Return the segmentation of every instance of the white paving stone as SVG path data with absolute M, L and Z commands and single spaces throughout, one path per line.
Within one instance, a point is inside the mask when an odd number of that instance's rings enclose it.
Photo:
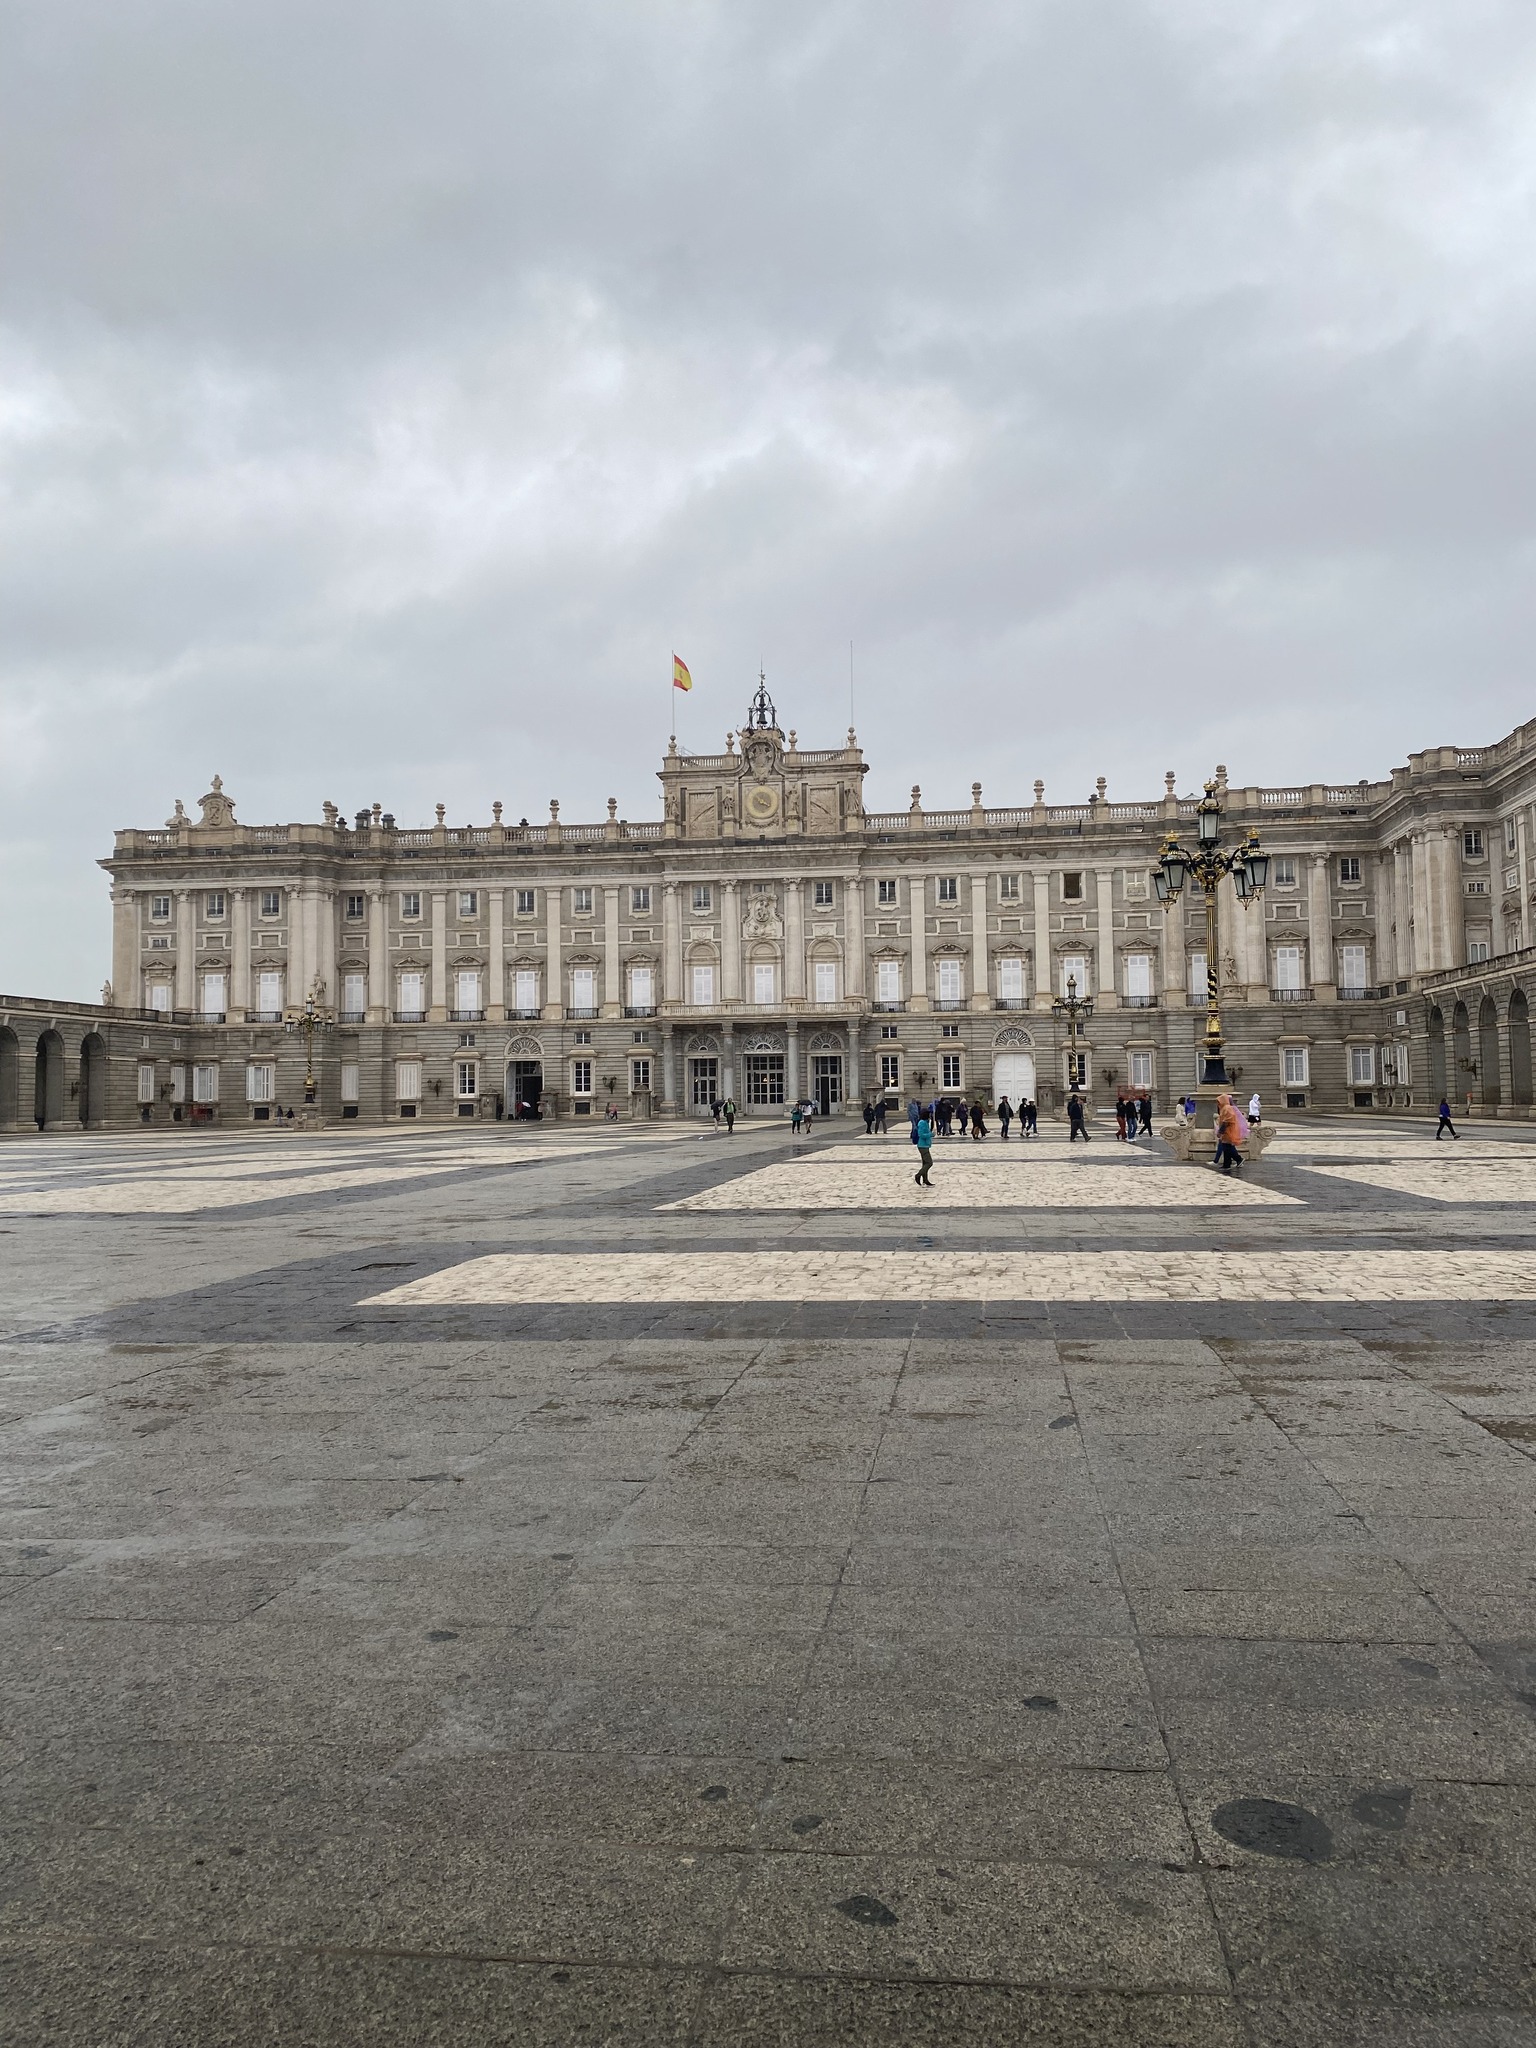
M 1491 1158 L 1488 1154 L 1423 1159 L 1400 1164 L 1320 1165 L 1309 1169 L 1329 1178 L 1444 1203 L 1487 1204 L 1536 1202 L 1536 1154 L 1504 1149 Z
M 984 1152 L 935 1154 L 931 1187 L 915 1186 L 916 1154 L 908 1143 L 901 1153 L 848 1158 L 842 1148 L 805 1159 L 776 1163 L 663 1207 L 687 1211 L 770 1210 L 1127 1208 L 1164 1209 L 1302 1206 L 1298 1198 L 1212 1171 L 1145 1162 L 1052 1159 Z

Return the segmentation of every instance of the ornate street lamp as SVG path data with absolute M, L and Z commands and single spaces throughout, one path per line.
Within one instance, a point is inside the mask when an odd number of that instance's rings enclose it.
M 1230 1085 L 1224 1058 L 1219 1003 L 1219 970 L 1217 892 L 1222 877 L 1230 872 L 1240 903 L 1259 900 L 1268 881 L 1271 857 L 1260 845 L 1257 832 L 1250 829 L 1243 844 L 1226 850 L 1220 846 L 1221 807 L 1215 781 L 1207 781 L 1196 813 L 1197 848 L 1186 853 L 1172 833 L 1165 840 L 1153 878 L 1157 899 L 1166 906 L 1177 902 L 1190 876 L 1204 891 L 1206 921 L 1207 1022 L 1204 1037 L 1201 1083 L 1205 1086 Z
M 306 1070 L 304 1085 L 304 1106 L 313 1109 L 317 1100 L 317 1083 L 313 1068 L 313 1044 L 316 1033 L 330 1030 L 330 1020 L 318 1014 L 314 993 L 306 997 L 303 1010 L 299 1018 L 286 1023 L 284 1029 L 290 1034 L 299 1031 L 303 1032 L 305 1042 Z
M 1079 1090 L 1079 1057 L 1077 1049 L 1078 1020 L 1091 1018 L 1094 1006 L 1092 996 L 1078 997 L 1076 975 L 1068 975 L 1066 987 L 1066 995 L 1053 1000 L 1052 1009 L 1059 1016 L 1066 1016 L 1069 1040 L 1069 1093 L 1075 1096 Z

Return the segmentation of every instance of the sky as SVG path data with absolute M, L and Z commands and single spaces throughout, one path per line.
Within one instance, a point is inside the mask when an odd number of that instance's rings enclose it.
M 659 817 L 658 766 L 675 704 L 680 744 L 719 751 L 759 672 L 804 746 L 840 744 L 852 713 L 871 765 L 869 806 L 987 802 L 1082 801 L 1102 774 L 1112 800 L 1193 788 L 1221 760 L 1236 782 L 1354 781 L 1434 744 L 1482 745 L 1531 716 L 1536 460 L 1536 14 L 1525 0 L 1074 0 L 529 4 L 503 0 L 0 0 L 0 990 L 92 1000 L 111 969 L 105 855 L 115 827 L 157 825 L 221 774 L 244 822 L 294 821 L 380 802 L 404 824 L 510 816 Z M 688 697 L 668 688 L 674 648 L 696 679 Z

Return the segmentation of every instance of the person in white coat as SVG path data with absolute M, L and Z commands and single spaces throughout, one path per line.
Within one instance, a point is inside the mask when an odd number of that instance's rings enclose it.
M 1251 1094 L 1248 1106 L 1247 1115 L 1250 1125 L 1260 1124 L 1262 1111 L 1259 1092 L 1256 1090 Z

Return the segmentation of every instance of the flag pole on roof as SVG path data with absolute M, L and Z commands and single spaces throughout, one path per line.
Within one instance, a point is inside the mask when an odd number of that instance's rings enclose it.
M 687 666 L 674 652 L 672 659 L 672 690 L 691 691 L 693 686 L 691 674 Z M 676 726 L 676 704 L 674 695 L 671 700 L 672 710 L 672 735 L 675 740 Z

